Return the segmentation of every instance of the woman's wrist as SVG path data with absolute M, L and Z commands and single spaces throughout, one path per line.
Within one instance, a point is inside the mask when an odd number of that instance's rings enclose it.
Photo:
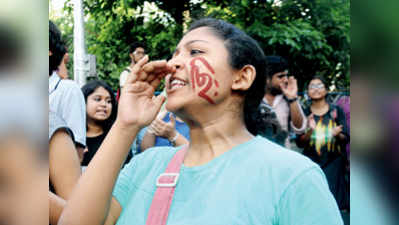
M 117 119 L 114 123 L 113 125 L 114 129 L 117 129 L 121 131 L 122 132 L 133 133 L 134 131 L 138 131 L 142 128 L 137 124 L 129 124 L 129 125 L 120 121 Z
M 176 142 L 179 136 L 179 133 L 177 131 L 173 132 L 173 133 L 168 139 L 172 144 L 173 145 L 175 146 L 176 144 Z
M 167 138 L 169 141 L 175 138 L 176 137 L 178 132 L 175 130 L 172 132 L 170 132 L 168 136 L 167 137 Z

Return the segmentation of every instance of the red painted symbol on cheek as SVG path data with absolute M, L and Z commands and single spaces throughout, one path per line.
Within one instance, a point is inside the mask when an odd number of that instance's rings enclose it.
M 207 100 L 210 104 L 215 104 L 215 102 L 206 94 L 208 90 L 212 87 L 214 81 L 215 85 L 218 89 L 219 85 L 218 82 L 212 78 L 209 74 L 205 73 L 199 73 L 199 67 L 194 62 L 199 61 L 204 64 L 205 67 L 213 74 L 215 73 L 213 68 L 210 65 L 205 59 L 201 57 L 198 57 L 193 59 L 190 63 L 191 69 L 191 81 L 193 90 L 195 90 L 197 84 L 199 88 L 204 86 L 204 88 L 199 91 L 198 95 L 203 98 Z M 219 93 L 215 92 L 214 96 L 217 96 L 218 94 Z

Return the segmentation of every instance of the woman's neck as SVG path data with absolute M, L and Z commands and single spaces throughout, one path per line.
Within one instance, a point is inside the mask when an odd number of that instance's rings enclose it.
M 102 127 L 94 121 L 88 119 L 87 127 L 87 131 L 86 136 L 89 137 L 95 137 L 100 135 L 103 134 L 104 131 Z
M 325 114 L 328 110 L 329 107 L 327 101 L 326 102 L 325 98 L 321 98 L 323 99 L 312 100 L 311 109 L 312 112 L 317 115 L 321 115 Z
M 202 165 L 221 155 L 235 146 L 248 141 L 254 137 L 248 131 L 245 126 L 243 116 L 239 116 L 236 112 L 224 112 L 223 116 L 203 123 L 199 125 L 194 125 L 190 124 L 190 143 L 189 150 L 184 160 L 184 164 L 189 167 Z

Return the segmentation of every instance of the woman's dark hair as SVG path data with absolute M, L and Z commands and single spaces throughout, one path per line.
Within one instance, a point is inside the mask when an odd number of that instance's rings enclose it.
M 273 56 L 266 56 L 270 78 L 271 80 L 272 78 L 272 76 L 277 73 L 282 72 L 289 69 L 289 65 L 287 61 L 283 57 L 275 55 L 271 55 Z
M 256 77 L 250 88 L 244 92 L 245 96 L 244 105 L 244 119 L 247 129 L 254 135 L 260 133 L 259 131 L 263 129 L 261 123 L 258 123 L 260 115 L 258 108 L 262 99 L 264 96 L 267 72 L 267 65 L 264 53 L 256 41 L 245 33 L 233 25 L 225 21 L 212 18 L 205 18 L 193 22 L 189 28 L 188 32 L 201 27 L 209 27 L 213 33 L 224 41 L 225 46 L 228 51 L 229 57 L 228 61 L 231 67 L 238 70 L 247 65 L 252 65 L 256 70 Z
M 102 87 L 107 90 L 110 95 L 111 100 L 112 108 L 111 114 L 109 118 L 101 122 L 101 124 L 100 124 L 104 130 L 105 133 L 107 133 L 111 127 L 115 120 L 117 115 L 117 102 L 114 94 L 112 89 L 106 82 L 99 80 L 94 80 L 89 82 L 82 87 L 82 91 L 85 98 L 86 105 L 87 103 L 88 96 L 92 94 L 94 91 L 100 87 Z
M 66 53 L 66 47 L 64 42 L 62 41 L 60 32 L 56 25 L 51 21 L 49 21 L 49 51 L 50 49 L 52 55 L 50 56 L 49 57 L 49 75 L 50 75 L 55 71 L 57 70 L 63 58 Z

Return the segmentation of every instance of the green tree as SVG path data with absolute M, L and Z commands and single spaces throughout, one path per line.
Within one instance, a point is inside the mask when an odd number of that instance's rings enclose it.
M 144 6 L 149 3 L 142 0 L 84 0 L 84 7 L 87 21 L 85 26 L 88 52 L 97 56 L 97 70 L 100 78 L 107 81 L 116 89 L 121 71 L 129 64 L 128 51 L 129 44 L 135 41 L 143 41 L 147 44 L 150 57 L 156 59 L 164 59 L 170 56 L 183 33 L 183 27 L 187 26 L 193 19 L 208 16 L 224 19 L 234 24 L 249 34 L 258 41 L 267 55 L 280 55 L 286 58 L 290 64 L 290 73 L 296 76 L 299 82 L 300 88 L 316 73 L 325 76 L 329 83 L 334 85 L 340 90 L 349 90 L 350 38 L 349 34 L 350 24 L 349 10 L 351 4 L 346 0 L 283 0 L 279 1 L 261 0 L 231 0 L 195 1 L 190 0 L 176 1 L 155 0 L 151 2 L 158 8 L 154 10 L 146 10 Z M 68 1 L 65 5 L 65 10 L 71 19 L 73 5 Z M 72 40 L 72 30 L 70 26 L 63 31 L 68 36 L 68 40 Z M 64 17 L 60 23 L 70 23 L 70 19 Z
M 258 41 L 267 55 L 280 55 L 286 58 L 290 64 L 290 74 L 295 75 L 299 81 L 300 89 L 315 74 L 323 75 L 330 84 L 334 84 L 340 90 L 349 90 L 350 48 L 350 37 L 349 33 L 350 25 L 349 9 L 350 5 L 349 1 L 341 0 L 334 1 L 320 0 L 301 0 L 263 1 L 233 0 L 228 2 L 216 3 L 209 3 L 205 15 L 224 19 L 236 25 L 245 31 Z

